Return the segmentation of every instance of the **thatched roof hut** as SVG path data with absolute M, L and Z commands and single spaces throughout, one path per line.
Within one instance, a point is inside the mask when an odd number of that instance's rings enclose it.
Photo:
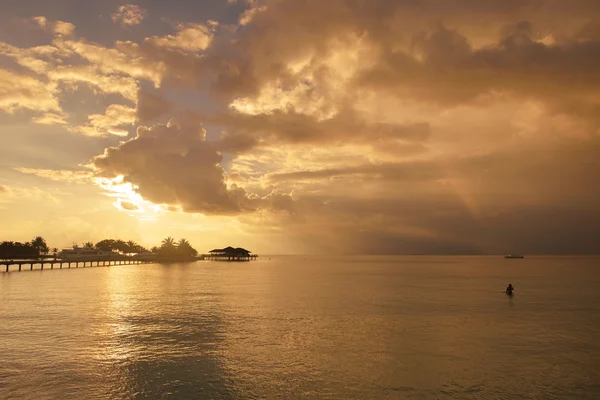
M 214 249 L 209 252 L 212 257 L 217 258 L 251 258 L 251 251 L 245 249 L 240 247 L 236 248 L 229 246 L 222 249 Z

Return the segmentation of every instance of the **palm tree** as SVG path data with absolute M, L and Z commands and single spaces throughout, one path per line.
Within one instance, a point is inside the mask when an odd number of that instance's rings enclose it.
M 177 248 L 177 253 L 182 256 L 187 257 L 194 257 L 197 255 L 197 251 L 193 248 L 188 240 L 182 238 L 178 243 Z
M 159 250 L 159 254 L 166 256 L 172 256 L 176 253 L 177 249 L 175 240 L 171 237 L 170 236 L 162 240 L 161 246 Z
M 179 247 L 191 247 L 190 243 L 187 239 L 181 238 L 183 239 L 180 239 L 177 245 Z
M 83 248 L 86 249 L 94 249 L 94 243 L 90 242 L 86 242 L 85 244 L 84 242 Z
M 170 236 L 164 239 L 163 239 L 161 247 L 172 248 L 170 247 L 175 247 L 175 240 L 174 238 Z
M 48 246 L 44 238 L 40 236 L 36 236 L 31 242 L 32 247 L 36 249 L 36 250 L 40 255 L 44 255 L 48 254 L 49 250 Z

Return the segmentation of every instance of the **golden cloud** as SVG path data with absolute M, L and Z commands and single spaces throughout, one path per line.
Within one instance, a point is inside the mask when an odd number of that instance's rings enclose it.
M 56 86 L 52 84 L 48 84 L 27 75 L 13 73 L 6 70 L 0 69 L 0 109 L 9 113 L 13 113 L 18 110 L 24 109 L 43 112 L 52 112 L 61 113 L 61 109 L 56 94 Z
M 143 20 L 147 12 L 137 5 L 131 4 L 126 4 L 119 7 L 117 11 L 111 17 L 113 22 L 121 24 L 123 26 L 132 26 L 140 24 Z
M 145 39 L 146 42 L 154 46 L 181 50 L 191 52 L 195 52 L 207 49 L 213 39 L 213 31 L 210 27 L 200 24 L 179 24 L 177 27 L 177 35 L 169 35 L 162 37 L 155 36 Z
M 40 169 L 27 168 L 19 167 L 15 167 L 14 170 L 26 174 L 34 175 L 43 178 L 55 181 L 62 181 L 70 183 L 90 183 L 93 175 L 91 171 L 71 170 L 62 170 Z
M 85 125 L 73 127 L 74 131 L 79 132 L 87 136 L 102 136 L 107 134 L 111 134 L 119 136 L 126 136 L 130 133 L 123 127 L 133 125 L 136 121 L 136 110 L 122 105 L 114 104 L 108 106 L 104 114 L 93 114 L 88 117 L 89 123 Z

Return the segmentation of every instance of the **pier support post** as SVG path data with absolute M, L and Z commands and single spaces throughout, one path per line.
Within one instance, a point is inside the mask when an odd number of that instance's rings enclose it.
M 51 269 L 53 269 L 53 264 L 55 263 L 51 262 Z
M 9 272 L 9 264 L 6 264 L 6 272 Z
M 41 270 L 45 269 L 44 268 L 44 263 L 41 263 Z

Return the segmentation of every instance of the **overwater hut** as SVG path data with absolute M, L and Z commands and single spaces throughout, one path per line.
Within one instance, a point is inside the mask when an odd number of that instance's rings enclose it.
M 229 246 L 223 249 L 212 249 L 209 253 L 208 259 L 223 261 L 250 261 L 251 259 L 255 259 L 258 255 L 252 255 L 250 251 L 243 248 L 234 248 Z

